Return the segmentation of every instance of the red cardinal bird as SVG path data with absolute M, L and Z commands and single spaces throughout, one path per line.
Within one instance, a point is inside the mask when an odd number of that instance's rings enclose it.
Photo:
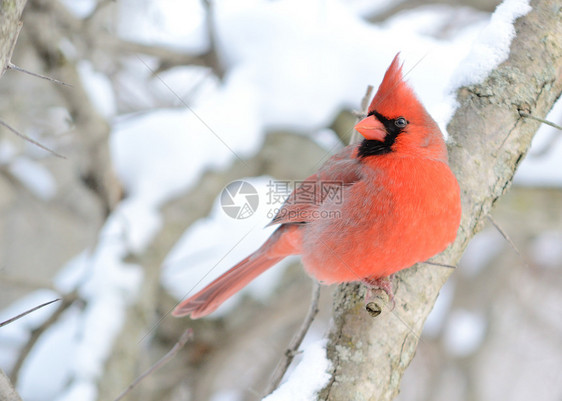
M 307 273 L 324 284 L 363 281 L 371 287 L 383 288 L 392 300 L 392 288 L 387 276 L 425 260 L 444 250 L 455 238 L 460 223 L 461 209 L 459 185 L 448 165 L 446 146 L 438 126 L 403 79 L 398 53 L 389 67 L 368 111 L 368 116 L 354 127 L 365 139 L 358 144 L 349 145 L 332 157 L 313 175 L 305 180 L 309 188 L 299 187 L 292 193 L 271 223 L 281 225 L 261 247 L 199 292 L 179 304 L 172 313 L 176 316 L 190 315 L 194 319 L 208 315 L 234 294 L 263 272 L 289 255 L 300 254 Z M 310 193 L 315 194 L 315 202 L 310 202 Z M 341 191 L 340 196 L 333 196 L 336 190 Z M 311 182 L 317 187 L 311 191 Z

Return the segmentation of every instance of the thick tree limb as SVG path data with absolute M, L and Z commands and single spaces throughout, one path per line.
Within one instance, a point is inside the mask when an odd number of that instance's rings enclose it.
M 11 61 L 11 57 L 21 28 L 21 16 L 27 0 L 15 0 L 11 1 L 0 1 L 0 19 L 2 22 L 0 25 L 0 78 L 9 67 Z
M 516 168 L 528 150 L 539 123 L 531 119 L 520 117 L 520 110 L 541 117 L 546 115 L 562 92 L 562 43 L 561 0 L 537 0 L 531 2 L 533 10 L 515 23 L 517 36 L 512 43 L 509 59 L 492 72 L 483 83 L 460 89 L 457 96 L 460 105 L 448 127 L 451 140 L 449 147 L 450 163 L 462 189 L 463 215 L 457 239 L 445 252 L 435 258 L 437 262 L 456 265 L 469 241 L 479 229 L 497 199 L 509 188 Z M 358 284 L 342 285 L 337 292 L 334 301 L 334 324 L 330 334 L 327 352 L 333 367 L 331 380 L 318 397 L 322 400 L 392 400 L 398 394 L 400 381 L 415 352 L 423 324 L 432 308 L 440 289 L 453 270 L 427 265 L 419 265 L 397 274 L 396 307 L 392 313 L 386 312 L 373 320 L 363 308 L 363 288 Z

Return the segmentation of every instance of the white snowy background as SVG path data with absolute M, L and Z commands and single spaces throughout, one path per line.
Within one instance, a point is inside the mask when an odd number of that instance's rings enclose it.
M 126 115 L 119 111 L 117 95 L 108 77 L 83 60 L 78 71 L 92 101 L 111 126 L 111 158 L 127 195 L 107 219 L 94 248 L 76 255 L 53 277 L 53 290 L 38 290 L 12 304 L 2 306 L 0 321 L 75 288 L 87 303 L 85 308 L 69 308 L 41 339 L 26 360 L 17 388 L 25 401 L 96 400 L 98 382 L 127 308 L 138 296 L 143 273 L 139 266 L 122 261 L 126 254 L 143 251 L 163 225 L 159 207 L 193 187 L 207 169 L 226 169 L 235 161 L 257 153 L 268 131 L 283 128 L 314 137 L 329 153 L 337 142 L 334 132 L 325 129 L 342 109 L 356 109 L 367 85 L 377 86 L 394 55 L 400 51 L 406 77 L 443 131 L 455 108 L 454 91 L 459 86 L 477 82 L 507 56 L 513 32 L 512 19 L 529 11 L 528 0 L 506 0 L 493 15 L 467 7 L 429 6 L 402 12 L 377 25 L 364 19 L 391 6 L 391 1 L 292 0 L 274 1 L 256 0 L 214 1 L 217 50 L 226 73 L 221 82 L 202 67 L 186 66 L 155 74 L 150 56 L 128 57 L 120 85 L 128 91 L 131 103 L 148 111 Z M 190 226 L 166 258 L 161 280 L 166 289 L 179 300 L 204 285 L 256 248 L 269 234 L 267 208 L 261 207 L 250 219 L 234 220 L 224 214 L 217 198 L 209 215 Z M 204 51 L 209 46 L 205 28 L 205 11 L 200 1 L 148 0 L 120 0 L 116 6 L 118 36 L 132 41 L 192 52 Z M 470 356 L 481 344 L 487 332 L 485 315 L 451 306 L 456 284 L 452 280 L 444 289 L 425 328 L 428 338 L 442 330 L 445 350 L 458 357 Z M 530 154 L 521 165 L 514 181 L 519 185 L 560 187 L 562 183 L 562 141 L 552 142 L 557 130 L 543 125 L 535 139 Z M 308 339 L 302 362 L 269 401 L 312 400 L 315 392 L 325 384 L 327 363 L 320 332 Z M 22 184 L 42 199 L 50 199 L 58 189 L 50 172 L 30 158 L 16 154 L 0 140 L 0 160 Z M 0 329 L 0 368 L 9 372 L 30 331 L 47 319 L 55 308 L 48 307 Z M 476 238 L 464 258 L 465 276 L 485 267 L 504 239 L 491 229 Z M 536 252 L 546 265 L 560 259 L 560 230 L 537 241 Z M 243 291 L 259 298 L 273 290 L 283 270 L 281 266 L 266 273 Z M 65 7 L 79 17 L 88 15 L 96 4 L 90 0 L 65 0 Z M 254 185 L 265 200 L 270 177 L 241 177 Z M 562 120 L 562 105 L 560 101 L 547 118 L 556 122 Z M 236 296 L 213 316 L 220 316 L 237 302 Z M 230 394 L 214 401 L 241 399 L 239 394 Z M 550 149 L 544 155 L 533 157 L 547 145 Z M 438 35 L 449 24 L 447 36 Z

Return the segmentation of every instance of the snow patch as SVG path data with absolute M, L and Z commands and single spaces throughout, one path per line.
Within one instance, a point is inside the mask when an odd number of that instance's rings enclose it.
M 200 0 L 143 0 L 141 5 L 137 0 L 120 0 L 117 4 L 119 8 L 118 35 L 125 39 L 149 45 L 169 47 L 180 51 L 203 52 L 207 46 L 205 24 L 205 11 Z
M 295 369 L 286 382 L 279 387 L 276 391 L 263 399 L 263 401 L 311 401 L 316 399 L 316 394 L 327 384 L 330 377 L 329 370 L 331 365 L 326 355 L 326 340 L 324 339 L 311 344 L 304 349 L 302 361 Z
M 84 308 L 73 307 L 66 311 L 58 321 L 45 332 L 28 357 L 22 369 L 18 390 L 27 401 L 71 399 L 70 395 L 81 394 L 80 401 L 94 401 L 97 396 L 96 383 L 103 373 L 103 367 L 112 349 L 114 341 L 125 319 L 125 312 L 129 304 L 135 300 L 142 280 L 142 272 L 138 266 L 123 263 L 122 259 L 128 252 L 127 244 L 121 234 L 127 229 L 116 215 L 117 210 L 107 221 L 98 238 L 98 246 L 90 253 L 85 251 L 69 262 L 54 279 L 55 286 L 62 294 L 76 288 L 80 296 L 85 302 Z M 46 314 L 50 315 L 54 309 L 47 307 L 11 324 L 8 331 L 1 330 L 0 344 L 10 343 L 9 337 L 10 333 L 20 332 L 19 340 L 12 344 L 17 351 L 29 335 L 29 331 L 41 324 L 40 318 Z M 38 304 L 38 298 L 43 292 L 36 292 L 26 297 L 25 302 L 34 306 Z M 45 375 L 46 366 L 53 370 L 52 374 Z M 3 312 L 13 314 L 14 307 Z M 51 294 L 50 299 L 57 298 L 58 294 Z
M 97 1 L 93 0 L 62 0 L 62 2 L 67 9 L 78 18 L 84 18 L 90 15 L 93 11 L 97 5 Z
M 484 339 L 487 327 L 486 319 L 483 313 L 478 313 L 462 309 L 458 309 L 452 311 L 447 323 L 443 337 L 444 345 L 450 355 L 461 357 L 467 356 L 476 351 Z
M 99 72 L 94 70 L 92 63 L 87 61 L 82 60 L 77 63 L 77 69 L 84 88 L 88 94 L 93 105 L 100 114 L 104 117 L 109 118 L 115 115 L 117 111 L 117 107 L 112 84 L 107 76 Z
M 558 230 L 551 230 L 540 233 L 534 240 L 531 245 L 531 253 L 533 261 L 542 267 L 554 268 L 558 268 L 562 267 L 562 231 Z
M 530 0 L 504 0 L 496 9 L 492 16 L 489 24 L 482 30 L 467 56 L 458 66 L 451 82 L 451 89 L 452 91 L 463 86 L 473 85 L 481 82 L 489 75 L 491 71 L 508 58 L 511 43 L 516 33 L 513 25 L 516 19 L 528 13 L 532 9 L 529 4 Z
M 57 194 L 57 183 L 50 171 L 45 167 L 39 163 L 32 160 L 26 157 L 22 156 L 12 160 L 9 165 L 9 170 L 29 191 L 42 200 L 46 201 L 51 199 Z

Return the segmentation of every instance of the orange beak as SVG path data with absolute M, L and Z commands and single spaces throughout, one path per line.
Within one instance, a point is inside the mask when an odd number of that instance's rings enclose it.
M 377 119 L 373 115 L 365 118 L 356 124 L 354 128 L 367 140 L 375 140 L 383 142 L 387 134 L 386 130 L 383 124 Z

